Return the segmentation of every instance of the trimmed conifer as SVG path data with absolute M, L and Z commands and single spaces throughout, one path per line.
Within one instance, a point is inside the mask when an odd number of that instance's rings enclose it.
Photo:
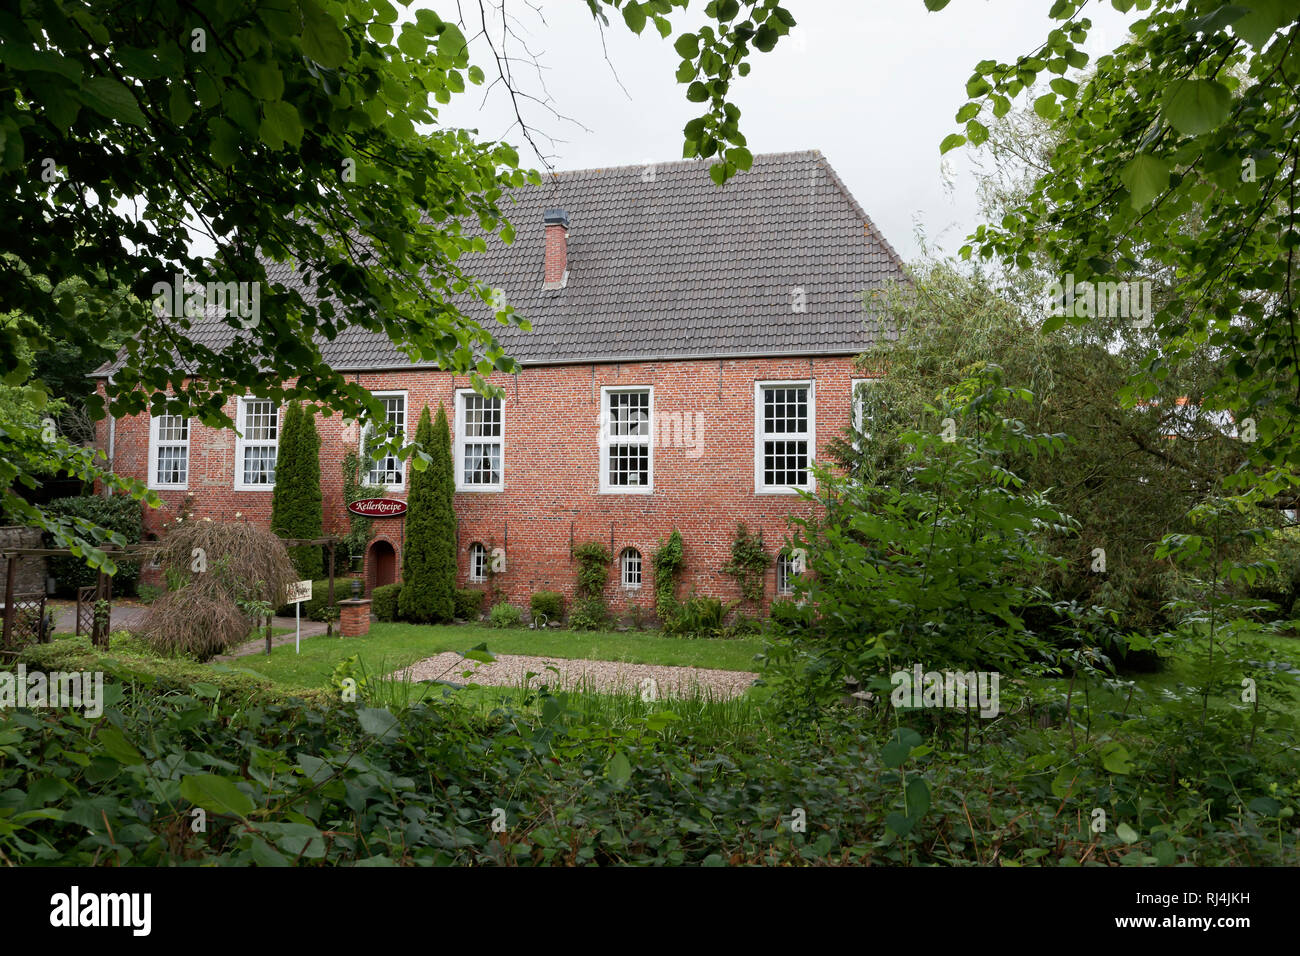
M 274 532 L 284 538 L 318 538 L 322 536 L 323 512 L 319 456 L 320 442 L 313 413 L 296 402 L 286 409 L 280 435 L 272 503 L 271 527 Z M 317 546 L 299 546 L 288 549 L 295 567 L 302 578 L 316 580 L 324 574 L 324 565 L 321 548 Z
M 399 614 L 403 619 L 415 622 L 445 622 L 453 620 L 456 577 L 454 490 L 450 434 L 445 408 L 441 405 L 435 422 L 431 422 L 427 406 L 422 412 L 416 434 L 417 444 L 432 458 L 425 470 L 416 470 L 412 464 L 403 548 L 403 585 L 399 599 Z

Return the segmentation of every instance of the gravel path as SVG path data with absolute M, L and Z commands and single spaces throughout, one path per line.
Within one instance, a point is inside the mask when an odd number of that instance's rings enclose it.
M 514 655 L 496 655 L 494 664 L 483 664 L 471 661 L 454 652 L 446 652 L 416 663 L 390 677 L 415 681 L 444 680 L 457 683 L 470 682 L 486 685 L 520 687 L 527 671 L 535 672 L 530 686 L 544 684 L 565 689 L 580 687 L 593 690 L 635 692 L 647 697 L 652 692 L 656 697 L 702 695 L 722 699 L 738 696 L 749 688 L 758 675 L 754 673 L 714 669 Z M 548 665 L 557 667 L 559 674 L 547 669 Z M 468 677 L 462 676 L 467 669 L 474 672 Z

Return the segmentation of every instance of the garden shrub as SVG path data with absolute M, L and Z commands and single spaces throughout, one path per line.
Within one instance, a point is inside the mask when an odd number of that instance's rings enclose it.
M 143 539 L 142 503 L 125 495 L 89 496 L 54 499 L 42 508 L 53 516 L 85 519 L 123 536 L 127 545 L 137 544 Z M 98 572 L 79 558 L 70 556 L 49 558 L 49 573 L 55 577 L 57 594 L 75 598 L 76 588 L 96 585 Z M 118 598 L 134 595 L 140 572 L 140 562 L 117 562 L 118 570 L 112 577 L 112 594 Z
M 530 608 L 532 617 L 535 621 L 539 616 L 544 615 L 549 623 L 561 622 L 563 611 L 563 596 L 560 592 L 548 590 L 542 590 L 532 593 L 530 600 Z
M 401 583 L 394 583 L 373 588 L 371 595 L 371 609 L 379 621 L 390 622 L 397 620 L 400 594 L 403 586 Z
M 720 598 L 694 594 L 681 604 L 675 617 L 664 624 L 664 633 L 676 636 L 688 637 L 711 638 L 731 636 L 726 619 L 739 604 L 740 600 L 732 600 L 724 603 Z
M 282 541 L 274 533 L 246 522 L 189 521 L 171 528 L 158 556 L 170 579 L 181 581 L 181 586 L 156 597 L 137 631 L 158 654 L 180 654 L 204 661 L 246 640 L 253 629 L 270 615 L 298 576 Z
M 454 596 L 455 604 L 455 617 L 460 620 L 475 621 L 480 619 L 484 602 L 486 597 L 486 591 L 480 589 L 469 588 L 465 589 L 457 589 Z
M 489 614 L 489 621 L 492 627 L 499 628 L 508 628 L 517 626 L 521 623 L 523 615 L 520 609 L 509 603 L 503 601 L 493 606 Z

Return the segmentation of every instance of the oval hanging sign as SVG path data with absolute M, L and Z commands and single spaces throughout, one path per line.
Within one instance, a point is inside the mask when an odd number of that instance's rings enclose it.
M 348 505 L 348 511 L 361 516 L 373 518 L 380 517 L 394 517 L 402 515 L 407 511 L 407 503 L 401 500 L 386 498 L 370 498 L 356 500 Z

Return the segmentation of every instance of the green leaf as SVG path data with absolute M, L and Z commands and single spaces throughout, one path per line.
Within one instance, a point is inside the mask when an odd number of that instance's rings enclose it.
M 905 792 L 905 800 L 908 817 L 914 820 L 918 819 L 928 811 L 931 803 L 931 791 L 925 780 L 920 777 L 914 777 L 908 782 Z
M 220 167 L 227 168 L 233 165 L 239 158 L 238 144 L 240 139 L 239 133 L 232 124 L 221 118 L 217 117 L 210 120 L 208 124 L 211 141 L 211 153 L 213 158 Z
M 180 795 L 191 803 L 212 813 L 245 817 L 254 810 L 255 805 L 251 798 L 236 786 L 233 780 L 214 774 L 184 775 L 180 785 Z
M 359 708 L 358 713 L 359 722 L 364 732 L 383 738 L 389 738 L 395 736 L 398 719 L 386 709 L 380 708 Z
M 678 37 L 674 44 L 674 49 L 678 55 L 687 60 L 693 60 L 698 56 L 700 42 L 698 36 L 693 33 L 685 33 Z
M 606 766 L 606 776 L 615 786 L 620 786 L 630 779 L 632 770 L 629 760 L 623 752 L 619 751 L 609 760 Z
M 1292 0 L 1238 0 L 1239 4 L 1248 8 L 1248 12 L 1232 24 L 1233 32 L 1258 50 L 1263 48 L 1278 30 L 1294 19 L 1296 14 Z
M 623 14 L 626 24 L 632 32 L 639 35 L 643 30 L 647 21 L 646 11 L 634 0 L 629 0 L 628 4 L 623 7 Z
M 1109 772 L 1120 775 L 1131 773 L 1133 768 L 1131 755 L 1122 744 L 1113 741 L 1103 746 L 1101 753 L 1103 765 Z
M 1253 799 L 1249 802 L 1248 807 L 1251 811 L 1270 817 L 1276 817 L 1280 814 L 1282 807 L 1280 803 L 1275 798 L 1261 796 Z
M 313 0 L 302 0 L 301 5 L 304 21 L 302 39 L 303 52 L 318 64 L 328 68 L 340 68 L 348 59 L 351 53 L 350 43 L 333 18 Z
M 1188 79 L 1174 84 L 1165 95 L 1161 108 L 1162 116 L 1181 134 L 1191 136 L 1197 136 L 1217 128 L 1227 119 L 1231 108 L 1231 94 L 1225 86 L 1217 81 L 1205 79 Z
M 925 5 L 926 9 L 932 12 L 936 12 L 940 11 L 946 7 L 951 0 L 925 0 Z
M 957 147 L 962 145 L 967 141 L 964 135 L 957 133 L 952 133 L 944 138 L 940 145 L 940 149 L 941 155 Z
M 1127 844 L 1135 843 L 1140 839 L 1139 835 L 1130 825 L 1125 822 L 1121 822 L 1116 829 L 1116 834 L 1119 839 Z
M 1033 107 L 1035 113 L 1043 119 L 1052 120 L 1060 115 L 1061 109 L 1054 93 L 1049 92 L 1038 97 L 1034 100 Z
M 914 819 L 910 818 L 899 812 L 893 812 L 888 814 L 885 820 L 885 824 L 887 828 L 899 836 L 905 836 L 910 833 L 915 823 Z
M 752 155 L 749 150 L 743 147 L 736 147 L 726 150 L 726 161 L 740 170 L 749 170 L 752 166 Z
M 1140 210 L 1144 209 L 1167 188 L 1172 167 L 1169 163 L 1157 157 L 1143 154 L 1130 161 L 1119 174 L 1121 181 L 1131 194 L 1131 204 L 1134 209 Z
M 296 108 L 290 103 L 283 101 L 265 103 L 263 120 L 259 128 L 259 136 L 270 148 L 277 149 L 287 143 L 297 148 L 301 143 L 303 130 Z
M 101 76 L 92 78 L 83 85 L 79 92 L 81 101 L 102 116 L 141 127 L 147 127 L 147 121 L 132 92 L 115 78 Z
M 169 92 L 168 109 L 169 116 L 174 124 L 179 127 L 187 123 L 194 113 L 194 106 L 190 99 L 189 91 L 183 83 L 177 82 L 172 85 Z
M 120 731 L 111 727 L 105 727 L 100 730 L 96 736 L 96 740 L 107 754 L 122 764 L 129 765 L 143 764 L 146 758 L 131 744 L 127 741 Z

